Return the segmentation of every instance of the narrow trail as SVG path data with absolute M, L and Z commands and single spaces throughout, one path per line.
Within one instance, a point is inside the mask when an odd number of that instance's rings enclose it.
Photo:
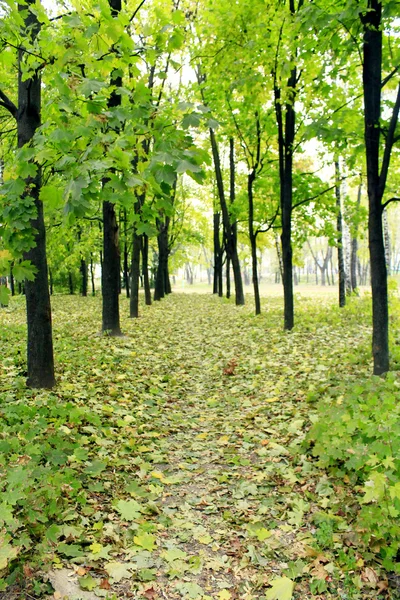
M 316 544 L 315 516 L 343 502 L 345 491 L 330 480 L 301 447 L 317 400 L 344 377 L 353 378 L 359 365 L 342 364 L 342 352 L 366 343 L 368 328 L 348 326 L 345 315 L 327 315 L 323 325 L 324 304 L 303 300 L 298 317 L 304 321 L 290 333 L 282 333 L 280 299 L 265 300 L 261 317 L 253 317 L 251 306 L 237 307 L 222 299 L 201 295 L 175 295 L 144 309 L 139 320 L 122 319 L 123 338 L 98 337 L 99 299 L 54 299 L 54 332 L 59 379 L 57 389 L 49 396 L 79 411 L 73 419 L 66 411 L 60 435 L 78 442 L 80 450 L 68 455 L 68 463 L 80 479 L 87 499 L 62 512 L 67 524 L 60 527 L 51 560 L 54 568 L 67 567 L 84 588 L 83 597 L 185 600 L 264 600 L 272 582 L 284 575 L 296 583 L 292 598 L 342 598 L 340 580 L 333 593 L 315 594 L 308 585 L 312 578 L 329 579 L 333 571 L 331 555 Z M 34 400 L 49 402 L 45 392 Z M 121 314 L 127 314 L 127 302 L 123 300 Z M 15 311 L 9 316 L 14 324 L 19 313 Z

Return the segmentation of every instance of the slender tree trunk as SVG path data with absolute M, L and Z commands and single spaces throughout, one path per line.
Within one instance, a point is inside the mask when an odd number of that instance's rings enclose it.
M 387 210 L 385 209 L 382 214 L 383 222 L 384 243 L 385 253 L 385 258 L 387 270 L 387 275 L 390 276 L 391 274 L 391 249 L 390 236 L 388 218 Z
M 11 264 L 10 269 L 9 279 L 10 281 L 10 288 L 11 296 L 15 296 L 15 284 L 13 272 L 13 264 Z
M 159 220 L 158 224 L 159 232 L 157 237 L 158 249 L 158 266 L 155 285 L 154 300 L 157 301 L 163 298 L 166 293 L 166 282 L 168 270 L 167 264 L 168 260 L 168 237 L 166 223 Z
M 102 331 L 107 333 L 112 336 L 117 336 L 121 334 L 119 312 L 120 266 L 119 231 L 114 204 L 105 200 L 103 203 L 103 258 L 102 281 Z M 113 108 L 121 105 L 121 97 L 114 88 L 108 101 L 108 108 Z M 121 0 L 108 0 L 113 18 L 117 19 L 121 10 Z M 110 86 L 118 88 L 122 86 L 122 77 L 114 70 L 111 75 Z M 108 180 L 103 180 L 104 186 Z M 111 52 L 116 52 L 112 48 Z
M 381 26 L 382 6 L 379 0 L 368 0 L 368 11 L 362 18 L 364 28 L 363 63 L 364 118 L 369 210 L 368 231 L 371 274 L 373 325 L 372 349 L 374 364 L 374 374 L 379 375 L 389 371 L 388 316 L 387 273 L 383 238 L 382 217 L 382 199 L 383 191 L 380 179 L 379 152 L 380 148 L 380 136 L 382 61 L 382 31 Z
M 219 281 L 222 275 L 222 267 L 220 235 L 219 231 L 220 227 L 220 212 L 214 212 L 213 219 L 213 235 L 214 257 L 214 266 L 213 289 L 213 293 L 217 295 L 219 288 Z
M 50 297 L 48 283 L 48 274 L 43 206 L 40 199 L 41 177 L 40 167 L 38 165 L 36 174 L 26 179 L 26 189 L 35 206 L 36 214 L 30 223 L 35 232 L 34 239 L 34 246 L 28 251 L 24 253 L 24 260 L 29 260 L 36 269 L 36 273 L 34 281 L 25 280 L 25 287 L 27 318 L 27 386 L 37 388 L 52 388 L 55 384 Z M 31 141 L 36 130 L 41 124 L 41 81 L 39 71 L 33 76 L 26 79 L 22 77 L 23 72 L 22 65 L 24 57 L 24 50 L 21 45 L 18 54 L 18 104 L 17 125 L 18 145 L 19 149 Z M 31 8 L 36 3 L 32 0 L 27 0 L 26 4 L 18 5 L 18 10 L 24 23 L 25 35 L 35 39 L 40 32 L 40 24 L 35 13 Z
M 142 243 L 141 247 L 142 249 L 142 270 L 144 286 L 145 302 L 146 305 L 151 305 L 152 301 L 151 297 L 151 293 L 149 277 L 148 255 L 149 247 L 149 239 L 147 235 L 143 233 L 142 239 Z
M 340 170 L 339 160 L 338 157 L 335 161 L 335 190 L 336 196 L 337 218 L 337 240 L 338 262 L 339 295 L 339 306 L 344 307 L 346 303 L 346 277 L 344 265 L 343 242 L 342 230 L 343 232 L 341 203 Z
M 226 297 L 229 299 L 231 296 L 231 291 L 230 272 L 231 262 L 229 257 L 227 255 L 226 262 Z
M 69 270 L 68 275 L 68 281 L 69 293 L 70 295 L 74 295 L 74 282 L 72 273 Z
M 237 246 L 237 223 L 235 222 L 231 224 L 229 218 L 230 231 L 231 235 L 229 240 L 227 240 L 227 247 L 229 246 L 229 262 L 227 259 L 227 269 L 230 261 L 231 261 L 234 276 L 235 294 L 235 301 L 236 305 L 244 305 L 245 301 L 242 278 Z M 230 203 L 232 207 L 236 197 L 235 186 L 235 177 L 236 171 L 235 171 L 234 148 L 234 139 L 230 137 Z M 230 277 L 229 279 L 229 285 L 230 283 Z M 228 284 L 228 278 L 227 280 L 227 286 Z
M 88 272 L 86 260 L 82 258 L 80 263 L 81 283 L 81 294 L 84 298 L 85 297 L 87 296 L 88 276 Z
M 129 269 L 129 255 L 128 248 L 127 225 L 127 212 L 124 208 L 124 235 L 123 268 L 123 276 L 126 293 L 126 297 L 129 298 L 130 296 L 130 292 Z
M 233 239 L 229 213 L 225 197 L 224 186 L 218 147 L 214 131 L 210 129 L 210 136 L 218 193 L 221 208 L 224 233 L 224 237 L 226 240 L 226 251 L 231 259 L 234 272 L 236 305 L 240 305 L 244 304 L 244 295 L 237 249 Z M 234 194 L 234 184 L 231 178 L 231 186 L 232 194 Z M 221 284 L 219 288 L 222 286 L 222 256 L 221 259 Z M 234 179 L 234 169 L 231 175 Z
M 90 258 L 90 268 L 91 282 L 92 292 L 92 296 L 95 296 L 95 288 L 94 269 L 93 260 L 93 256 L 91 253 Z
M 259 289 L 259 284 L 257 266 L 257 237 L 254 231 L 254 208 L 253 189 L 253 185 L 255 178 L 255 171 L 253 170 L 248 176 L 248 204 L 249 208 L 248 217 L 248 228 L 251 247 L 252 263 L 252 276 L 255 304 L 255 314 L 257 315 L 261 314 L 261 307 Z
M 358 259 L 357 255 L 358 251 L 358 219 L 356 222 L 351 240 L 351 288 L 353 292 L 357 290 L 357 271 Z M 362 183 L 360 180 L 357 197 L 357 210 L 358 212 L 361 203 Z
M 139 314 L 139 294 L 140 264 L 141 242 L 141 237 L 134 230 L 133 239 L 132 257 L 131 268 L 131 275 L 130 298 L 130 318 L 138 318 Z

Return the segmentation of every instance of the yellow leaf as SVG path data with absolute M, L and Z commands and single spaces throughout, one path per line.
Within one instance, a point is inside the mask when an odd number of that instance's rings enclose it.
M 100 553 L 103 547 L 101 544 L 95 542 L 89 546 L 89 548 L 93 554 L 97 554 Z
M 198 439 L 202 440 L 207 438 L 208 436 L 208 434 L 206 433 L 201 433 L 196 436 L 196 439 Z
M 218 443 L 223 444 L 227 444 L 229 441 L 229 436 L 225 435 L 219 438 Z
M 279 400 L 279 398 L 277 397 L 269 397 L 271 398 L 267 398 L 265 401 L 269 403 L 275 402 Z
M 281 577 L 274 580 L 271 584 L 271 589 L 268 590 L 266 594 L 266 600 L 291 600 L 292 598 L 294 586 L 295 585 L 293 581 L 286 577 Z
M 224 589 L 219 592 L 218 597 L 219 600 L 230 600 L 232 597 L 231 593 L 226 589 Z

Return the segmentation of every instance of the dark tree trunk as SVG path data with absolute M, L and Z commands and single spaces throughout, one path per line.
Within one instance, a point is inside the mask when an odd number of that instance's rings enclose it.
M 282 230 L 281 234 L 282 262 L 283 271 L 282 276 L 284 292 L 284 330 L 291 330 L 294 325 L 293 273 L 293 266 L 291 236 L 292 220 L 293 172 L 293 146 L 295 135 L 295 114 L 294 105 L 297 76 L 297 69 L 293 67 L 287 86 L 291 102 L 287 102 L 285 106 L 285 124 L 283 120 L 281 97 L 281 90 L 275 85 L 275 107 L 278 130 L 279 169 L 280 179 L 280 199 Z
M 26 188 L 35 205 L 36 215 L 31 221 L 31 226 L 36 232 L 34 238 L 35 245 L 28 251 L 24 253 L 24 260 L 29 260 L 36 269 L 35 281 L 25 281 L 25 287 L 27 318 L 27 385 L 36 388 L 52 388 L 55 384 L 50 297 L 48 283 L 48 274 L 43 206 L 39 197 L 41 184 L 41 175 L 40 168 L 38 165 L 36 174 L 26 180 Z M 22 64 L 25 52 L 21 46 L 18 56 L 19 67 L 18 82 L 18 112 L 16 116 L 17 122 L 18 148 L 20 148 L 31 141 L 36 130 L 41 124 L 41 79 L 38 71 L 33 77 L 23 80 L 22 73 Z M 35 14 L 30 7 L 35 4 L 32 0 L 27 0 L 27 5 L 18 5 L 18 10 L 23 20 L 27 36 L 35 39 L 40 30 L 40 24 Z
M 127 213 L 125 208 L 124 210 L 124 236 L 123 269 L 123 276 L 126 293 L 126 297 L 129 298 L 130 296 L 130 292 L 129 269 L 128 243 L 127 230 Z
M 229 257 L 227 255 L 226 262 L 226 297 L 229 299 L 231 296 L 231 291 L 230 272 L 231 262 Z
M 81 280 L 81 295 L 84 297 L 88 296 L 87 295 L 88 279 L 88 272 L 86 260 L 82 259 L 81 260 L 80 266 Z
M 157 238 L 158 248 L 158 265 L 156 279 L 155 283 L 154 300 L 157 301 L 163 298 L 167 292 L 168 268 L 168 231 L 166 223 L 158 220 L 158 225 L 159 233 Z
M 240 264 L 237 247 L 237 222 L 231 223 L 229 218 L 230 229 L 231 235 L 229 240 L 227 240 L 227 247 L 229 247 L 229 258 L 232 265 L 235 289 L 235 301 L 236 305 L 244 305 L 245 301 Z M 235 177 L 236 171 L 235 171 L 234 148 L 234 139 L 230 137 L 230 203 L 232 207 L 236 197 L 235 186 Z
M 224 238 L 226 241 L 226 251 L 232 262 L 232 266 L 234 271 L 235 289 L 235 297 L 236 305 L 243 305 L 245 301 L 244 298 L 243 287 L 240 269 L 240 265 L 237 252 L 237 246 L 236 241 L 232 233 L 232 228 L 228 209 L 225 197 L 224 186 L 218 147 L 214 131 L 210 129 L 210 136 L 215 172 L 216 180 L 222 215 L 222 219 L 224 232 Z M 234 197 L 234 163 L 232 166 L 233 156 L 231 149 L 231 197 Z M 222 256 L 221 258 L 221 282 L 217 287 L 222 288 Z M 219 296 L 221 294 L 219 288 Z
M 248 228 L 251 247 L 252 263 L 252 279 L 254 292 L 255 306 L 255 314 L 257 315 L 261 314 L 261 310 L 257 264 L 257 236 L 254 231 L 254 209 L 253 186 L 255 178 L 255 171 L 253 170 L 248 176 L 248 204 L 249 208 L 248 217 Z
M 14 296 L 15 294 L 15 284 L 13 272 L 13 264 L 11 264 L 10 269 L 9 279 L 10 281 L 10 288 L 11 296 Z
M 120 255 L 118 237 L 118 227 L 114 204 L 107 202 L 103 202 L 103 258 L 102 281 L 102 293 L 103 297 L 102 306 L 102 331 L 112 336 L 116 336 L 121 335 L 119 316 L 119 296 L 120 274 Z
M 141 247 L 142 251 L 142 270 L 144 286 L 145 302 L 146 305 L 151 305 L 152 301 L 151 297 L 151 293 L 149 277 L 149 267 L 148 263 L 149 243 L 149 239 L 147 235 L 143 233 L 142 239 L 142 243 Z
M 90 270 L 91 280 L 92 296 L 95 296 L 95 287 L 94 272 L 93 257 L 91 253 L 90 260 Z
M 219 288 L 219 283 L 222 278 L 222 252 L 220 238 L 220 212 L 215 212 L 213 216 L 213 237 L 214 259 L 214 266 L 213 289 L 213 294 L 218 294 Z
M 388 305 L 387 274 L 382 222 L 382 200 L 385 189 L 391 153 L 400 107 L 400 84 L 385 141 L 385 147 L 381 164 L 379 160 L 381 126 L 380 122 L 381 114 L 382 60 L 382 3 L 378 0 L 368 0 L 368 10 L 360 14 L 364 29 L 363 50 L 363 82 L 365 138 L 369 211 L 368 230 L 371 276 L 373 321 L 373 330 L 372 349 L 374 365 L 374 374 L 381 375 L 389 370 L 388 317 Z
M 103 204 L 103 257 L 102 280 L 102 331 L 107 333 L 112 336 L 116 336 L 121 335 L 119 311 L 120 267 L 119 230 L 115 211 L 115 207 L 113 203 L 106 201 Z M 113 108 L 121 105 L 121 97 L 114 88 L 108 101 L 108 108 Z M 121 0 L 109 0 L 112 16 L 117 18 L 121 10 Z M 112 72 L 110 80 L 110 87 L 122 87 L 122 77 L 116 72 Z M 107 184 L 107 180 L 103 180 L 103 185 Z M 117 51 L 113 48 L 111 48 L 112 53 Z
M 339 160 L 335 159 L 335 172 L 336 178 L 335 185 L 337 216 L 337 240 L 338 262 L 339 295 L 339 306 L 344 307 L 346 303 L 346 276 L 344 264 L 343 241 L 343 236 L 342 234 L 343 230 L 342 217 L 341 200 L 340 169 Z
M 138 318 L 139 314 L 139 290 L 140 268 L 141 239 L 141 236 L 134 230 L 133 239 L 132 257 L 131 268 L 131 279 L 130 302 L 130 318 Z

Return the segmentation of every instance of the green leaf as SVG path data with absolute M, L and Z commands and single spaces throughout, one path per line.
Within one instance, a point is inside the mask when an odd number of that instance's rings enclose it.
M 184 159 L 179 162 L 176 170 L 178 174 L 179 173 L 188 172 L 194 173 L 198 173 L 202 171 L 202 168 L 198 165 L 190 162 Z
M 100 581 L 94 578 L 90 575 L 86 575 L 86 576 L 78 578 L 79 584 L 82 589 L 91 591 L 96 588 Z
M 123 563 L 114 561 L 116 562 L 110 562 L 105 564 L 104 568 L 108 574 L 113 580 L 114 582 L 118 582 L 124 579 L 130 578 L 132 575 L 131 573 L 132 565 L 128 563 Z
M 122 518 L 126 521 L 133 521 L 139 518 L 142 511 L 142 508 L 140 504 L 134 500 L 125 501 L 121 500 L 116 503 L 116 508 L 121 515 Z
M 295 583 L 287 577 L 282 577 L 274 580 L 271 585 L 271 589 L 267 591 L 265 596 L 266 600 L 290 600 L 292 599 Z
M 21 282 L 26 279 L 30 281 L 34 281 L 36 272 L 37 272 L 37 268 L 28 261 L 26 260 L 15 264 L 13 268 L 13 273 L 16 280 Z
M 134 543 L 139 546 L 143 547 L 146 550 L 151 551 L 155 548 L 156 540 L 155 536 L 149 533 L 144 532 L 136 536 L 134 536 Z
M 99 460 L 94 460 L 91 464 L 84 469 L 84 473 L 90 476 L 95 477 L 96 477 L 103 471 L 107 468 L 107 463 Z

